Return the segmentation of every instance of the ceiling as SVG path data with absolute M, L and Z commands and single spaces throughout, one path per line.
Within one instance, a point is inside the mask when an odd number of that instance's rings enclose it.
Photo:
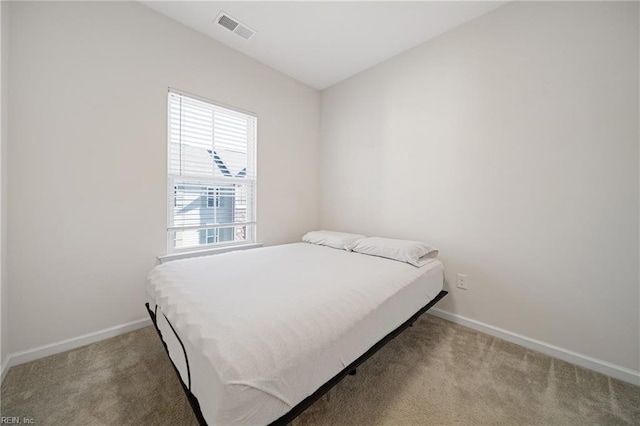
M 142 1 L 145 5 L 318 90 L 324 89 L 334 84 L 500 6 L 507 2 L 462 1 L 386 2 L 241 2 Z M 246 40 L 214 22 L 221 10 L 258 32 L 250 40 Z

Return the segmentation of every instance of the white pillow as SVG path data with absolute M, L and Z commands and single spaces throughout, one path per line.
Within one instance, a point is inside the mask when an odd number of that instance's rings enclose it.
M 353 243 L 358 240 L 365 237 L 364 235 L 346 233 L 331 231 L 321 230 L 319 231 L 310 231 L 302 237 L 302 241 L 314 244 L 322 245 L 344 250 Z
M 374 237 L 358 239 L 346 249 L 354 252 L 382 257 L 408 263 L 417 267 L 423 266 L 424 264 L 428 263 L 429 259 L 437 257 L 438 250 L 423 243 L 418 241 L 413 241 Z

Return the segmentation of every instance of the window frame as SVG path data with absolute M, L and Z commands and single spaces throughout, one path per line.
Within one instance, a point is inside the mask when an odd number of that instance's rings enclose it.
M 257 114 L 252 112 L 207 99 L 203 97 L 169 87 L 167 94 L 167 108 L 165 116 L 167 123 L 166 141 L 167 157 L 166 173 L 167 179 L 167 255 L 177 255 L 181 253 L 200 252 L 231 248 L 257 245 L 257 202 L 257 162 L 258 118 Z M 171 125 L 170 118 L 171 98 L 172 94 L 189 98 L 212 105 L 215 108 L 221 108 L 252 117 L 255 121 L 251 129 L 252 142 L 247 144 L 247 164 L 252 166 L 253 176 L 230 177 L 179 176 L 171 173 Z M 214 189 L 214 206 L 216 198 L 220 207 L 220 190 L 215 191 L 216 187 L 232 184 L 248 185 L 251 194 L 247 202 L 247 213 L 251 210 L 250 216 L 253 220 L 245 222 L 225 223 L 210 225 L 177 227 L 172 225 L 175 218 L 174 211 L 177 198 L 175 187 L 180 186 L 180 181 L 187 181 L 188 185 L 199 184 L 206 188 L 205 205 L 208 209 L 211 190 Z M 235 233 L 236 227 L 246 226 L 246 238 L 242 241 L 237 241 L 206 243 L 185 247 L 175 247 L 176 234 L 179 229 L 195 230 L 200 229 L 206 229 L 205 235 L 209 236 L 209 229 L 219 238 L 219 228 L 233 228 Z

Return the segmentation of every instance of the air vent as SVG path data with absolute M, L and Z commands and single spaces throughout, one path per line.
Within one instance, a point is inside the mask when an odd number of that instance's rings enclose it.
M 232 31 L 234 31 L 239 24 L 237 22 L 225 15 L 221 15 L 223 16 L 219 17 L 217 22 L 224 27 Z
M 223 11 L 218 15 L 215 21 L 216 23 L 229 30 L 246 40 L 249 40 L 256 32 L 247 26 L 243 24 Z

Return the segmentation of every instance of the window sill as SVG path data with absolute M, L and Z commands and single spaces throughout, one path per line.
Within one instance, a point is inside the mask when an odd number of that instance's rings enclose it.
M 175 260 L 211 255 L 224 253 L 239 250 L 244 250 L 258 248 L 264 245 L 261 243 L 251 243 L 249 244 L 243 244 L 199 250 L 180 252 L 173 253 L 158 257 L 160 264 Z

